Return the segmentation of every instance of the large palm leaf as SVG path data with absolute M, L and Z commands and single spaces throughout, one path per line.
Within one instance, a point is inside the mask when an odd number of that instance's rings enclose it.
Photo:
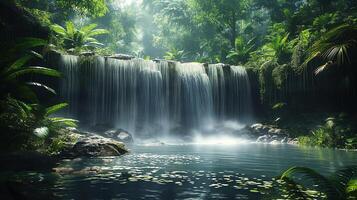
M 347 167 L 341 170 L 336 171 L 332 176 L 328 178 L 309 168 L 303 167 L 292 167 L 285 171 L 279 178 L 283 180 L 289 180 L 285 183 L 290 184 L 298 184 L 294 181 L 294 177 L 297 175 L 302 178 L 302 180 L 306 181 L 310 181 L 316 185 L 317 185 L 319 191 L 324 192 L 327 196 L 327 198 L 333 200 L 346 199 L 348 195 L 347 191 L 354 191 L 354 182 L 350 182 L 357 173 L 357 169 L 355 165 L 351 167 Z M 296 189 L 291 189 L 289 192 L 292 194 L 296 195 L 297 191 Z M 296 185 L 294 188 L 298 188 Z
M 339 66 L 339 67 L 351 64 L 352 59 L 352 55 L 353 49 L 357 48 L 357 26 L 353 25 L 343 24 L 329 31 L 323 35 L 320 39 L 315 42 L 309 50 L 309 56 L 304 63 L 305 65 L 309 62 L 316 58 L 320 58 L 325 63 L 318 67 L 315 72 L 317 74 L 332 66 Z

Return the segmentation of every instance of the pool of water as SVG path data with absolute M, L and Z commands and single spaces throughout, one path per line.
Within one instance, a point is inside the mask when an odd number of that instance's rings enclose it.
M 267 194 L 274 184 L 274 177 L 278 176 L 282 171 L 292 166 L 303 166 L 310 167 L 324 174 L 328 174 L 345 166 L 357 164 L 357 152 L 351 152 L 329 149 L 305 148 L 290 145 L 252 144 L 224 145 L 173 145 L 151 146 L 135 146 L 131 148 L 131 153 L 121 157 L 91 158 L 70 160 L 63 161 L 58 169 L 60 173 L 51 173 L 51 181 L 40 186 L 44 190 L 51 191 L 57 199 L 258 199 L 267 198 Z M 38 181 L 45 180 L 49 176 L 45 174 Z

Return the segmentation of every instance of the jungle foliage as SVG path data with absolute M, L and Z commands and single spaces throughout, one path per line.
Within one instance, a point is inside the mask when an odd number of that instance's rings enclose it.
M 0 128 L 2 131 L 2 138 L 0 147 L 0 151 L 38 150 L 47 151 L 47 153 L 55 153 L 52 148 L 47 148 L 53 144 L 51 141 L 59 136 L 59 130 L 66 127 L 76 127 L 77 120 L 51 116 L 68 105 L 66 103 L 62 103 L 46 107 L 39 101 L 35 88 L 44 89 L 49 94 L 56 95 L 55 90 L 48 86 L 45 77 L 51 77 L 58 78 L 62 76 L 57 70 L 39 65 L 43 64 L 44 55 L 48 50 L 48 41 L 37 38 L 22 38 L 13 49 L 8 50 L 6 57 L 1 57 L 0 80 L 1 85 L 0 90 Z M 40 83 L 35 80 L 42 80 Z M 34 49 L 38 49 L 37 53 Z

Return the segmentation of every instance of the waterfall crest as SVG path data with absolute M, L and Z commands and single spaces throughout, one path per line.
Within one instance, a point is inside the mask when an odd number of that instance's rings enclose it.
M 205 66 L 200 63 L 185 63 L 162 61 L 157 62 L 139 59 L 122 60 L 100 57 L 90 57 L 85 58 L 67 55 L 62 55 L 60 60 L 59 67 L 65 78 L 61 81 L 60 94 L 62 98 L 70 104 L 68 115 L 77 118 L 84 124 L 92 126 L 98 124 L 107 124 L 118 128 L 122 128 L 141 136 L 149 136 L 155 133 L 168 133 L 175 132 L 181 134 L 187 134 L 193 130 L 203 130 L 207 127 L 225 120 L 245 121 L 251 118 L 251 106 L 249 78 L 244 68 L 239 66 L 226 66 L 222 64 L 212 64 Z

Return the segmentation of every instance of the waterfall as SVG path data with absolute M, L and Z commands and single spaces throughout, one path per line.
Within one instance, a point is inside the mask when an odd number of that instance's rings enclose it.
M 80 120 L 82 124 L 92 126 L 100 124 L 122 128 L 141 136 L 147 137 L 155 133 L 171 133 L 188 134 L 193 130 L 204 130 L 207 126 L 216 124 L 224 120 L 238 120 L 243 121 L 250 118 L 251 110 L 250 88 L 248 76 L 244 68 L 237 66 L 226 66 L 222 64 L 212 64 L 205 66 L 200 63 L 185 63 L 162 61 L 151 61 L 139 59 L 123 60 L 101 57 L 81 57 L 62 55 L 60 61 L 59 68 L 66 78 L 61 81 L 60 96 L 70 103 L 69 115 Z

